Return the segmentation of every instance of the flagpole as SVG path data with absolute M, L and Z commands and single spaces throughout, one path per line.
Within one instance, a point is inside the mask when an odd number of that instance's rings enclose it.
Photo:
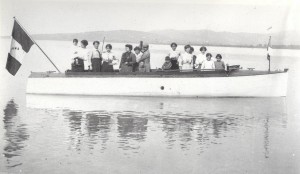
M 270 72 L 270 68 L 271 56 L 269 53 L 269 48 L 271 45 L 271 36 L 269 36 L 269 39 L 267 49 L 268 52 L 267 57 L 269 65 L 268 68 L 268 72 Z
M 105 36 L 103 39 L 101 52 L 103 52 L 104 43 L 105 41 Z
M 14 18 L 13 16 L 14 19 L 22 28 L 27 34 L 29 37 L 33 42 L 41 51 L 51 63 L 56 69 L 60 74 L 61 72 L 54 63 L 49 57 L 42 49 L 28 33 L 26 30 L 20 23 L 15 16 Z

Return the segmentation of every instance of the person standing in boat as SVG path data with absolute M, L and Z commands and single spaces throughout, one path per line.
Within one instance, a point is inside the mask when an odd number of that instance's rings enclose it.
M 215 66 L 215 69 L 218 70 L 225 70 L 225 64 L 223 60 L 222 62 L 222 58 L 221 54 L 217 54 L 216 57 L 216 61 L 214 62 Z
M 192 54 L 190 54 L 190 52 L 191 46 L 189 45 L 185 45 L 184 50 L 185 48 L 185 52 L 182 54 L 181 55 L 179 59 L 179 66 L 180 70 L 185 70 L 185 71 L 189 70 L 193 70 L 193 61 Z
M 136 64 L 134 66 L 134 71 L 139 71 L 140 66 L 142 69 L 144 65 L 145 64 L 141 63 L 139 65 L 138 61 L 139 62 L 143 54 L 142 52 L 141 54 L 141 48 L 137 46 L 134 48 L 134 53 L 136 57 Z
M 197 57 L 196 56 L 194 53 L 194 49 L 192 46 L 190 49 L 190 54 L 192 55 L 193 63 L 193 67 L 192 65 L 193 69 L 195 69 L 194 65 Z
M 150 45 L 147 44 L 143 45 L 142 51 L 143 53 L 140 60 L 139 61 L 139 65 L 142 61 L 144 63 L 142 63 L 144 67 L 144 68 L 141 69 L 141 72 L 150 72 L 151 69 L 150 64 L 150 57 L 149 46 Z
M 98 41 L 94 41 L 93 44 L 94 48 L 91 50 L 90 57 L 91 55 L 90 60 L 93 73 L 94 72 L 100 72 L 101 70 L 102 56 L 98 48 L 99 48 L 100 42 Z
M 132 50 L 132 45 L 128 44 L 126 44 L 125 47 L 126 52 L 122 54 L 120 66 L 120 72 L 133 72 L 133 66 L 136 62 L 136 58 L 135 54 L 131 52 Z
M 212 54 L 211 53 L 207 53 L 206 56 L 206 60 L 203 61 L 201 65 L 201 70 L 204 71 L 202 70 L 206 71 L 205 70 L 211 71 L 209 70 L 215 70 L 215 64 L 213 60 L 210 58 L 212 58 Z
M 206 54 L 205 54 L 207 50 L 208 49 L 204 46 L 200 47 L 200 52 L 196 57 L 196 59 L 194 65 L 195 69 L 201 70 L 199 69 L 201 69 L 201 65 L 204 60 L 206 60 Z
M 104 72 L 114 72 L 113 64 L 114 66 L 117 62 L 117 59 L 115 55 L 111 50 L 112 50 L 112 46 L 111 44 L 107 44 L 105 47 L 106 50 L 102 55 L 103 60 L 102 65 L 101 71 Z
M 82 40 L 81 43 L 81 47 L 78 51 L 77 57 L 74 58 L 74 61 L 72 65 L 72 71 L 81 72 L 82 72 L 86 69 L 89 69 L 90 68 L 90 64 L 89 62 L 85 64 L 84 61 L 88 61 L 89 59 L 89 50 L 85 47 L 88 45 L 88 41 L 86 40 Z
M 174 70 L 179 69 L 178 60 L 180 56 L 180 51 L 175 49 L 177 49 L 177 45 L 174 41 L 173 43 L 170 44 L 172 45 L 170 45 L 172 49 L 168 54 L 168 57 L 170 57 L 172 65 L 171 68 L 172 69 Z
M 78 39 L 73 39 L 73 44 L 70 50 L 72 60 L 74 60 L 74 58 L 78 57 L 78 51 L 80 47 L 78 45 Z

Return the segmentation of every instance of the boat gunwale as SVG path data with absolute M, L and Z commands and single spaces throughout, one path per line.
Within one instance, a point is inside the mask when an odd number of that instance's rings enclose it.
M 247 70 L 241 70 L 237 71 L 231 71 L 233 72 L 225 71 L 190 71 L 188 72 L 170 71 L 142 72 L 129 72 L 125 73 L 117 72 L 71 72 L 59 73 L 55 73 L 51 71 L 45 72 L 31 72 L 29 78 L 205 78 L 232 77 L 241 77 L 248 76 L 269 75 L 274 74 L 287 73 L 287 71 L 267 71 Z

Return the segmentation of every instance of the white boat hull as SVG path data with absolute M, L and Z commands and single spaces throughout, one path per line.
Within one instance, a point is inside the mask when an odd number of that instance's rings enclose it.
M 58 77 L 44 78 L 46 77 L 29 78 L 27 85 L 27 93 L 34 94 L 65 95 L 97 95 L 132 96 L 163 96 L 186 97 L 284 97 L 287 93 L 287 88 L 288 72 L 284 73 L 280 73 L 260 75 L 246 76 L 220 77 L 178 77 L 174 78 L 154 77 L 115 77 L 111 78 L 105 77 Z

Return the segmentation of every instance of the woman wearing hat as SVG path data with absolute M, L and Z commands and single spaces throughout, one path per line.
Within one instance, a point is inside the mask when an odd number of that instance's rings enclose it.
M 136 62 L 136 58 L 135 54 L 131 52 L 132 50 L 132 45 L 128 44 L 125 45 L 125 51 L 127 51 L 123 53 L 121 59 L 120 68 L 120 72 L 133 72 L 133 68 L 134 68 L 133 66 Z

